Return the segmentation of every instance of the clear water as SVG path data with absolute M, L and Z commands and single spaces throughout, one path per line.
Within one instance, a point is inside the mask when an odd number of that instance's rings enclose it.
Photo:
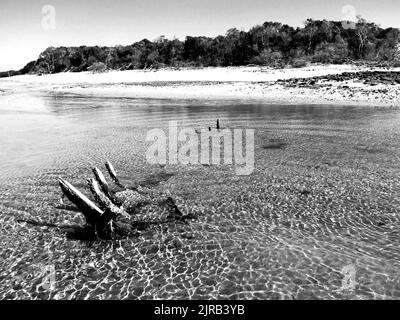
M 371 298 L 400 299 L 400 227 L 399 223 L 400 185 L 400 112 L 398 108 L 279 105 L 250 104 L 245 102 L 138 100 L 66 95 L 36 94 L 3 94 L 0 101 L 0 298 L 36 299 L 116 299 L 120 298 L 139 299 L 233 299 L 286 299 L 319 298 L 364 299 Z M 56 178 L 61 175 L 89 196 L 86 180 L 93 166 L 102 167 L 107 158 L 113 163 L 122 181 L 129 185 L 156 177 L 165 169 L 172 177 L 153 186 L 161 190 L 167 190 L 180 199 L 181 209 L 198 213 L 198 218 L 186 224 L 161 225 L 145 232 L 141 236 L 122 241 L 86 242 L 68 240 L 57 226 L 82 223 L 81 214 L 59 204 L 60 192 Z M 255 128 L 255 171 L 249 176 L 236 176 L 233 166 L 169 165 L 164 169 L 146 163 L 145 154 L 149 144 L 144 141 L 150 128 L 168 128 L 168 120 L 177 120 L 180 127 L 205 128 L 214 124 L 219 117 L 225 128 Z M 42 268 L 47 265 L 54 269 L 55 276 L 52 288 L 45 287 L 46 274 Z M 36 226 L 22 221 L 32 217 L 56 226 Z

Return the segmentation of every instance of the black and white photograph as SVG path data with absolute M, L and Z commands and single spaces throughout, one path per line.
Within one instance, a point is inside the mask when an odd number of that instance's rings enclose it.
M 396 0 L 74 0 L 0 0 L 0 300 L 141 300 L 157 302 L 147 314 L 162 319 L 221 316 L 238 319 L 250 312 L 246 300 L 400 300 L 400 1 Z M 185 302 L 199 301 L 197 307 L 185 307 Z

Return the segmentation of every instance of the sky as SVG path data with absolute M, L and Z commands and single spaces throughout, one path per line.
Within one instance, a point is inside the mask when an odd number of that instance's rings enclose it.
M 307 18 L 335 20 L 345 20 L 346 14 L 342 12 L 344 6 L 349 5 L 354 8 L 354 12 L 347 11 L 348 15 L 359 15 L 384 27 L 400 27 L 400 0 L 394 0 L 196 0 L 45 0 L 0 0 L 0 71 L 22 68 L 28 62 L 36 59 L 43 50 L 50 46 L 105 45 L 103 46 L 128 45 L 145 38 L 153 40 L 162 35 L 184 39 L 186 35 L 201 35 L 213 37 L 222 34 L 232 27 L 247 31 L 253 26 L 268 21 L 276 21 L 300 27 Z

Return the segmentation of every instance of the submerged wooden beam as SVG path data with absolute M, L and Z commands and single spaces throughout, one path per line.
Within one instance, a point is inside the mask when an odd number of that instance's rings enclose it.
M 63 193 L 81 212 L 84 216 L 87 224 L 82 229 L 88 235 L 88 239 L 111 239 L 125 237 L 134 234 L 139 229 L 152 223 L 152 213 L 158 213 L 160 221 L 164 221 L 178 220 L 183 221 L 185 218 L 171 197 L 160 194 L 154 190 L 145 188 L 138 186 L 136 190 L 130 190 L 126 189 L 115 197 L 111 195 L 111 191 L 103 174 L 98 168 L 93 168 L 95 178 L 87 179 L 87 181 L 94 198 L 98 205 L 93 202 L 71 184 L 60 177 L 58 181 Z M 120 186 L 116 172 L 111 163 L 107 160 L 106 167 L 113 181 Z
M 131 217 L 123 209 L 116 206 L 112 202 L 100 189 L 99 185 L 95 179 L 88 179 L 90 188 L 94 196 L 101 206 L 104 207 L 104 211 L 97 207 L 94 203 L 67 181 L 59 177 L 59 183 L 62 190 L 65 195 L 71 202 L 75 204 L 85 217 L 88 226 L 94 227 L 86 230 L 92 230 L 94 234 L 102 238 L 106 238 L 113 237 L 114 227 L 114 219 L 119 215 L 129 218 Z M 116 227 L 120 229 L 122 227 L 127 228 L 122 224 L 117 222 Z
M 124 189 L 126 189 L 126 187 L 120 183 L 119 178 L 118 180 L 117 174 L 112 164 L 107 160 L 106 164 L 105 162 L 105 167 L 106 167 L 112 179 L 116 185 Z
M 97 203 L 102 209 L 106 208 L 107 204 L 112 201 L 102 192 L 98 183 L 95 179 L 91 178 L 92 179 L 87 179 L 88 185 L 92 193 L 94 198 Z
M 96 179 L 105 195 L 111 199 L 112 198 L 108 184 L 102 172 L 96 167 L 92 169 Z
M 119 214 L 127 218 L 130 218 L 130 215 L 124 211 L 121 207 L 116 206 L 102 191 L 99 186 L 98 182 L 94 179 L 88 179 L 88 183 L 91 191 L 94 197 L 101 207 L 105 209 L 115 213 L 115 216 Z M 103 215 L 107 212 L 105 211 L 104 211 Z
M 99 208 L 90 200 L 83 194 L 71 184 L 65 180 L 59 177 L 59 184 L 65 196 L 73 203 L 77 206 L 85 217 L 86 221 L 89 225 L 95 225 L 103 213 L 103 211 Z

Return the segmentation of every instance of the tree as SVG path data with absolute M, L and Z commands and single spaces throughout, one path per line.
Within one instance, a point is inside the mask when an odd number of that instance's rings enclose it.
M 396 64 L 400 62 L 400 29 L 389 28 L 384 30 L 379 34 L 378 38 L 380 38 L 379 45 L 377 51 L 377 61 L 392 61 Z
M 348 50 L 347 43 L 338 35 L 334 43 L 330 43 L 324 42 L 317 45 L 315 52 L 312 58 L 313 62 L 329 63 L 335 63 L 333 64 L 342 63 L 348 58 Z
M 285 65 L 293 65 L 302 66 L 309 62 L 330 63 L 340 63 L 350 60 L 355 61 L 359 60 L 391 65 L 400 64 L 400 29 L 391 28 L 383 29 L 378 25 L 359 17 L 354 29 L 344 27 L 340 21 L 334 21 L 307 19 L 303 27 L 296 28 L 276 22 L 265 22 L 252 28 L 248 32 L 234 28 L 229 29 L 225 35 L 221 35 L 214 38 L 201 36 L 187 36 L 184 42 L 177 39 L 168 40 L 164 35 L 152 41 L 145 39 L 126 46 L 121 45 L 110 47 L 89 46 L 48 48 L 41 53 L 37 60 L 31 62 L 19 71 L 11 71 L 1 75 L 33 73 L 53 73 L 69 71 L 86 71 L 94 65 L 99 66 L 103 64 L 109 69 L 119 70 L 169 66 L 173 67 L 188 66 L 237 66 L 252 63 L 275 67 L 281 67 Z
M 46 71 L 46 73 L 53 73 L 55 68 L 56 55 L 55 52 L 56 49 L 54 47 L 50 47 L 40 54 L 39 59 L 39 63 Z
M 250 61 L 254 64 L 266 66 L 277 67 L 282 67 L 283 63 L 283 56 L 281 52 L 277 51 L 273 51 L 270 49 L 265 49 L 257 56 L 255 57 Z

